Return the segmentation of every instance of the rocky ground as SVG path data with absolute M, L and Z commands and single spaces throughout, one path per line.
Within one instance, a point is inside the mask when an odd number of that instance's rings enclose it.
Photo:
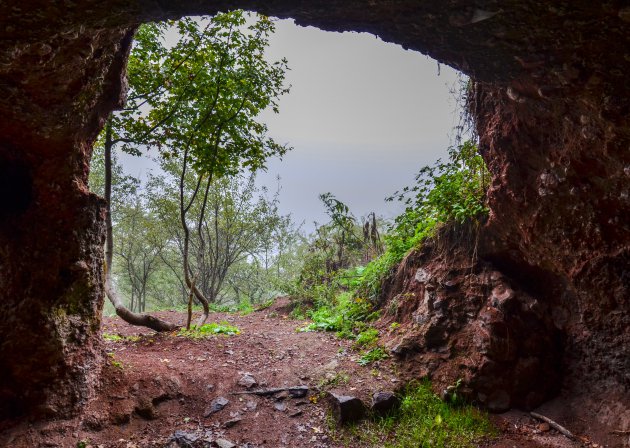
M 215 313 L 211 315 L 211 322 L 226 321 L 240 329 L 241 334 L 196 340 L 171 334 L 158 334 L 129 326 L 117 318 L 105 318 L 103 331 L 109 359 L 99 397 L 88 406 L 86 412 L 75 420 L 35 425 L 17 423 L 0 435 L 0 446 L 23 447 L 101 447 L 105 448 L 186 447 L 325 447 L 357 446 L 347 434 L 334 428 L 330 415 L 330 398 L 323 398 L 326 392 L 357 397 L 369 405 L 375 392 L 395 391 L 403 385 L 403 379 L 398 376 L 399 368 L 392 358 L 367 366 L 357 364 L 358 356 L 350 341 L 337 339 L 333 334 L 295 331 L 305 322 L 289 319 L 281 306 L 277 306 L 245 315 Z M 483 441 L 483 446 L 498 448 L 527 447 L 566 447 L 581 446 L 523 413 L 514 411 L 505 415 L 491 417 L 499 430 L 498 438 Z M 160 316 L 174 322 L 183 322 L 184 314 L 164 311 Z M 268 395 L 257 395 L 252 392 L 272 388 L 284 389 Z M 120 335 L 120 340 L 111 340 L 112 335 Z

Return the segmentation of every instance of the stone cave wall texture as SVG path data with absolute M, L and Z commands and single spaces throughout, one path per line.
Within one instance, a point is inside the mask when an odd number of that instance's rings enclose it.
M 110 111 L 122 105 L 125 91 L 125 63 L 135 28 L 141 23 L 242 7 L 331 31 L 366 31 L 460 69 L 474 80 L 473 113 L 480 138 L 480 148 L 492 174 L 489 221 L 483 229 L 482 270 L 488 273 L 484 286 L 498 289 L 493 300 L 518 298 L 512 305 L 494 308 L 481 300 L 469 312 L 467 325 L 487 324 L 495 344 L 506 330 L 520 346 L 518 358 L 473 352 L 492 373 L 514 378 L 504 387 L 501 405 L 533 406 L 553 393 L 547 389 L 529 398 L 521 380 L 545 382 L 549 374 L 565 387 L 582 382 L 614 390 L 627 397 L 630 390 L 630 66 L 630 6 L 627 1 L 557 0 L 319 0 L 205 0 L 25 0 L 0 2 L 0 322 L 0 415 L 72 415 L 89 399 L 98 380 L 101 352 L 98 334 L 103 299 L 102 278 L 104 230 L 103 200 L 88 192 L 86 184 L 92 144 Z M 468 381 L 471 387 L 484 391 L 484 370 L 480 368 Z M 542 343 L 524 343 L 534 331 L 541 334 Z

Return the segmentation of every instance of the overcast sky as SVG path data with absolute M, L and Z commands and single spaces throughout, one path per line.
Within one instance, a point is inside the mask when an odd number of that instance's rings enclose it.
M 295 148 L 282 159 L 270 161 L 268 172 L 259 176 L 260 183 L 275 188 L 275 176 L 281 176 L 280 211 L 292 214 L 297 222 L 305 221 L 307 230 L 312 230 L 312 220 L 325 221 L 326 216 L 317 195 L 330 192 L 347 204 L 358 218 L 372 211 L 391 218 L 400 210 L 400 206 L 385 202 L 384 198 L 403 186 L 410 184 L 419 168 L 445 155 L 456 120 L 455 101 L 451 93 L 457 78 L 456 72 L 417 52 L 406 51 L 397 45 L 385 43 L 372 35 L 361 33 L 334 33 L 295 26 L 291 20 L 279 20 L 268 51 L 271 60 L 286 58 L 291 69 L 286 75 L 292 91 L 280 101 L 280 114 L 266 113 L 262 119 L 268 124 L 271 136 L 281 143 L 286 143 Z M 145 164 L 125 158 L 126 170 L 136 176 Z
M 296 26 L 289 19 L 278 22 L 269 50 L 271 58 L 287 57 L 291 69 L 287 77 L 292 86 L 290 94 L 282 98 L 279 115 L 268 114 L 264 117 L 274 138 L 295 148 L 280 161 L 271 161 L 266 179 L 281 175 L 281 203 L 283 211 L 292 213 L 297 221 L 324 220 L 323 208 L 318 199 L 318 194 L 330 191 L 349 206 L 357 217 L 373 211 L 388 216 L 395 215 L 400 207 L 384 201 L 385 197 L 411 182 L 419 168 L 445 155 L 455 123 L 455 100 L 450 92 L 456 83 L 457 72 L 446 66 L 438 67 L 436 61 L 416 52 L 402 50 L 400 46 L 386 43 L 367 33 L 334 33 Z

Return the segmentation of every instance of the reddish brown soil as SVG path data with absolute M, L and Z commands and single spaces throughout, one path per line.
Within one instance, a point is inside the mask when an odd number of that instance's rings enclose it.
M 214 440 L 222 437 L 241 447 L 325 447 L 360 446 L 341 442 L 338 433 L 331 433 L 324 400 L 315 399 L 323 389 L 357 396 L 368 402 L 373 392 L 398 389 L 402 385 L 396 374 L 398 367 L 391 359 L 365 368 L 357 364 L 358 355 L 350 341 L 340 340 L 331 334 L 295 332 L 304 322 L 292 320 L 281 313 L 286 310 L 280 305 L 244 316 L 229 314 L 211 314 L 210 322 L 227 321 L 241 330 L 241 335 L 194 340 L 170 334 L 156 334 L 128 325 L 116 318 L 105 318 L 103 333 L 140 337 L 136 340 L 106 341 L 106 348 L 111 355 L 99 393 L 81 416 L 72 420 L 33 425 L 18 423 L 0 434 L 0 446 L 23 447 L 76 447 L 79 441 L 88 441 L 88 446 L 110 448 L 177 447 L 169 441 L 177 431 Z M 484 442 L 486 447 L 576 447 L 553 431 L 540 434 L 533 420 L 521 413 L 512 413 L 505 417 L 493 416 L 501 434 L 499 439 Z M 277 398 L 232 394 L 247 390 L 237 382 L 246 373 L 250 373 L 262 387 L 310 386 L 306 398 Z M 230 401 L 224 409 L 207 417 L 203 416 L 213 399 L 222 396 Z M 159 316 L 174 322 L 183 322 L 184 314 L 163 311 Z M 217 446 L 198 442 L 189 446 Z M 225 422 L 241 418 L 231 426 Z

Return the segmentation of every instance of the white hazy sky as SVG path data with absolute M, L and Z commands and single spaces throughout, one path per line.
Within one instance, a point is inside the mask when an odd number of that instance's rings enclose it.
M 271 61 L 286 57 L 291 70 L 287 74 L 287 80 L 291 85 L 291 92 L 280 100 L 280 114 L 267 113 L 263 116 L 272 136 L 280 143 L 286 143 L 294 148 L 281 160 L 270 160 L 268 172 L 259 175 L 259 182 L 275 189 L 275 176 L 281 176 L 280 206 L 283 213 L 291 213 L 297 222 L 305 221 L 307 229 L 312 229 L 312 221 L 325 222 L 327 217 L 317 196 L 321 193 L 330 192 L 348 205 L 356 217 L 372 212 L 391 218 L 401 209 L 399 205 L 385 202 L 384 198 L 403 186 L 410 184 L 419 168 L 445 156 L 456 121 L 455 99 L 450 92 L 456 84 L 457 72 L 443 64 L 439 70 L 436 61 L 416 52 L 406 51 L 397 45 L 385 43 L 372 35 L 364 33 L 329 33 L 310 27 L 298 27 L 290 20 L 279 20 L 268 51 Z M 136 176 L 147 167 L 147 163 L 123 157 L 126 170 Z

